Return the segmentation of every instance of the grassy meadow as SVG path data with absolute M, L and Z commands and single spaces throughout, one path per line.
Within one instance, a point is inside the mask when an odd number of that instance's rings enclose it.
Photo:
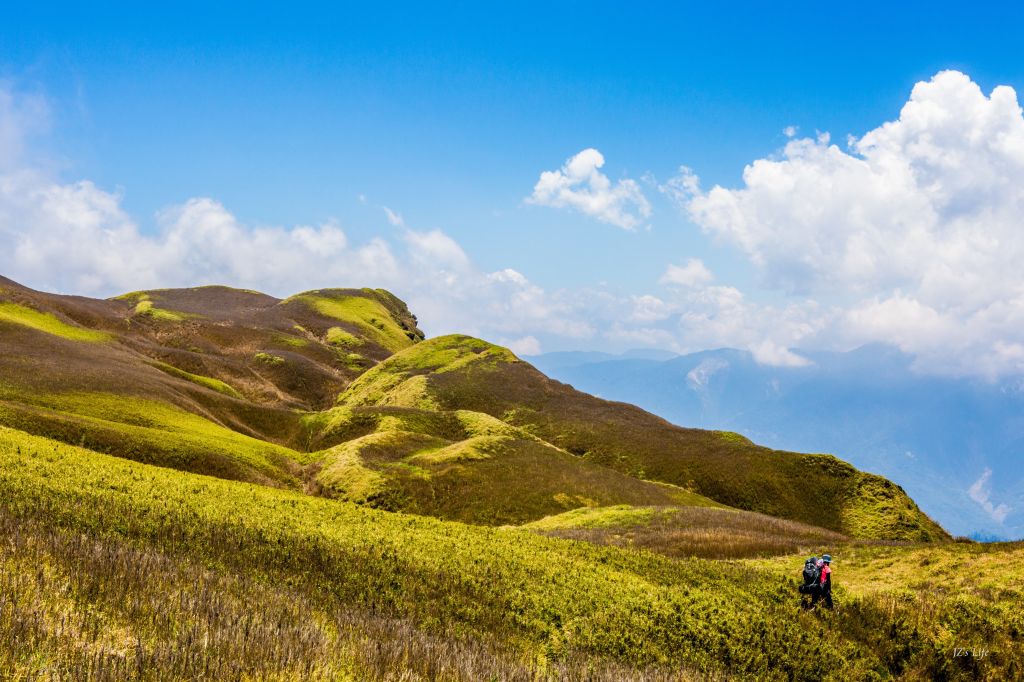
M 388 292 L 370 289 L 321 290 L 283 299 L 221 286 L 139 292 L 104 301 L 34 292 L 4 279 L 0 313 L 0 680 L 762 680 L 1013 679 L 1022 675 L 1021 544 L 954 543 L 897 485 L 827 455 L 773 451 L 733 433 L 680 428 L 629 405 L 601 400 L 549 379 L 506 349 L 463 335 L 424 340 L 412 313 Z M 827 551 L 836 557 L 836 611 L 804 610 L 795 588 L 804 557 Z
M 794 588 L 802 554 L 738 561 L 672 559 L 650 552 L 547 537 L 517 528 L 488 528 L 382 511 L 275 489 L 148 466 L 0 428 L 0 524 L 5 542 L 0 592 L 0 676 L 9 679 L 186 679 L 702 679 L 709 677 L 748 679 L 1012 679 L 1020 670 L 1021 614 L 1012 608 L 1022 595 L 1007 579 L 1020 578 L 1021 545 L 845 546 L 836 547 L 837 611 L 802 612 Z M 897 581 L 886 567 L 904 556 L 923 566 L 922 583 Z M 972 585 L 957 563 L 980 560 L 986 565 L 983 584 Z M 986 657 L 953 657 L 954 647 L 989 647 Z

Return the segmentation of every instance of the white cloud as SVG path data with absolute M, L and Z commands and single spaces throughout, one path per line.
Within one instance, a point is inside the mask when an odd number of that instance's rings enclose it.
M 282 296 L 313 288 L 370 286 L 388 288 L 406 300 L 430 333 L 466 332 L 492 338 L 518 338 L 519 349 L 529 353 L 531 335 L 543 332 L 581 339 L 593 334 L 593 329 L 577 307 L 537 286 L 517 271 L 508 269 L 490 273 L 478 269 L 457 242 L 440 230 L 421 232 L 406 229 L 397 241 L 378 238 L 352 245 L 336 221 L 317 226 L 259 227 L 244 225 L 220 203 L 208 198 L 195 198 L 158 214 L 154 233 L 144 234 L 121 206 L 121 198 L 86 181 L 64 185 L 32 173 L 0 176 L 0 273 L 43 290 L 105 296 L 135 289 L 220 284 L 251 288 Z
M 482 270 L 446 232 L 409 230 L 397 213 L 381 206 L 398 230 L 354 244 L 337 221 L 311 226 L 246 225 L 215 199 L 198 197 L 167 209 L 144 227 L 124 210 L 121 197 L 86 180 L 67 182 L 45 168 L 30 143 L 45 133 L 46 101 L 17 94 L 0 84 L 0 272 L 37 288 L 97 296 L 141 288 L 223 283 L 285 295 L 306 289 L 334 286 L 384 286 L 407 300 L 429 333 L 459 331 L 516 344 L 569 347 L 592 338 L 615 347 L 656 346 L 682 353 L 726 346 L 749 350 L 759 362 L 790 367 L 807 362 L 792 348 L 849 347 L 876 340 L 891 343 L 916 356 L 920 369 L 990 377 L 1024 374 L 1024 236 L 1018 216 L 1024 215 L 1024 119 L 1011 89 L 998 87 L 987 97 L 965 75 L 947 72 L 917 86 L 900 116 L 840 149 L 824 136 L 790 140 L 778 156 L 755 161 L 745 170 L 743 187 L 702 189 L 696 174 L 686 168 L 657 189 L 678 203 L 706 233 L 737 248 L 760 272 L 766 285 L 789 291 L 790 298 L 746 292 L 720 282 L 699 258 L 669 263 L 652 291 L 613 294 L 603 285 L 594 289 L 545 290 L 516 269 Z M 650 214 L 650 205 L 632 180 L 613 182 L 600 172 L 605 159 L 590 148 L 571 158 L 560 170 L 543 173 L 529 202 L 570 208 L 631 230 Z
M 700 259 L 691 258 L 682 266 L 670 264 L 660 279 L 660 283 L 687 287 L 697 287 L 709 283 L 714 279 L 712 274 Z
M 45 132 L 48 127 L 50 116 L 49 108 L 44 98 L 35 94 L 15 93 L 10 83 L 0 79 L 0 171 L 9 170 L 18 166 L 25 151 L 25 147 L 32 137 Z
M 689 168 L 661 187 L 706 233 L 738 248 L 758 268 L 766 285 L 800 296 L 826 299 L 834 308 L 834 326 L 817 340 L 842 345 L 875 340 L 891 343 L 916 356 L 919 369 L 994 377 L 1024 372 L 1024 319 L 1024 239 L 1024 118 L 1013 88 L 998 86 L 987 96 L 964 73 L 946 71 L 916 85 L 898 118 L 852 140 L 845 150 L 830 142 L 827 135 L 789 140 L 779 156 L 756 160 L 745 168 L 741 189 L 703 188 Z
M 687 382 L 692 389 L 699 391 L 707 388 L 713 375 L 717 373 L 721 370 L 729 367 L 729 363 L 721 358 L 712 357 L 703 360 L 687 374 Z
M 632 296 L 633 307 L 629 317 L 630 320 L 642 323 L 648 323 L 668 319 L 675 311 L 677 307 L 653 295 Z
M 651 206 L 636 182 L 630 179 L 623 179 L 614 184 L 599 170 L 606 163 L 603 156 L 597 149 L 587 148 L 569 159 L 559 170 L 542 172 L 531 196 L 525 200 L 529 203 L 558 208 L 571 208 L 603 222 L 629 230 L 636 229 L 651 213 Z
M 547 292 L 511 268 L 489 273 L 478 268 L 455 240 L 440 230 L 419 232 L 402 227 L 398 234 L 353 244 L 336 220 L 313 226 L 258 226 L 244 224 L 222 204 L 211 198 L 196 197 L 158 213 L 150 230 L 144 230 L 122 207 L 122 197 L 87 181 L 67 182 L 31 163 L 30 136 L 45 132 L 31 115 L 46 103 L 24 99 L 0 82 L 0 153 L 7 165 L 0 168 L 0 273 L 24 284 L 48 291 L 105 296 L 136 289 L 221 284 L 257 289 L 280 297 L 315 288 L 368 286 L 388 288 L 407 301 L 428 333 L 464 332 L 490 338 L 509 338 L 522 353 L 540 350 L 539 334 L 552 334 L 578 339 L 595 334 L 581 303 L 565 292 Z M 403 225 L 399 215 L 388 213 L 398 227 Z
M 808 359 L 793 352 L 787 348 L 776 343 L 770 339 L 766 339 L 758 343 L 750 345 L 749 349 L 756 361 L 761 364 L 780 367 L 800 367 L 812 364 Z
M 526 336 L 521 338 L 502 342 L 500 344 L 505 346 L 518 356 L 524 356 L 539 355 L 541 352 L 541 343 L 533 336 Z
M 405 222 L 402 216 L 385 205 L 383 209 L 389 223 L 394 226 L 399 227 L 405 227 Z
M 750 351 L 759 363 L 774 366 L 798 366 L 809 364 L 806 359 L 788 350 L 819 334 L 829 323 L 829 314 L 812 301 L 804 301 L 781 307 L 751 301 L 736 288 L 725 286 L 708 286 L 687 292 L 677 304 L 680 310 L 678 317 L 678 332 L 681 342 L 676 346 L 679 351 L 691 351 L 722 347 L 733 347 Z
M 971 499 L 977 503 L 998 523 L 1002 523 L 1012 509 L 1005 504 L 994 505 L 991 500 L 989 483 L 992 473 L 991 468 L 985 468 L 982 474 L 968 489 L 968 493 Z

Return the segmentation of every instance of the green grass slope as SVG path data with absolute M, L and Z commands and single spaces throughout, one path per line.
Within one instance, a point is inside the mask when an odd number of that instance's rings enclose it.
M 0 565 L 0 677 L 19 679 L 44 676 L 72 679 L 693 679 L 721 676 L 750 680 L 875 679 L 1013 679 L 1021 673 L 1019 592 L 1010 582 L 952 597 L 902 586 L 875 591 L 839 585 L 840 609 L 834 613 L 805 613 L 795 606 L 793 577 L 800 557 L 739 564 L 700 560 L 673 560 L 653 554 L 542 537 L 523 530 L 473 526 L 375 510 L 286 491 L 151 467 L 0 427 L 0 531 L 6 542 Z M 1017 576 L 1024 549 L 1019 546 L 972 549 L 974 559 L 987 556 Z M 865 548 L 865 561 L 886 561 L 900 551 L 921 552 L 922 560 L 946 555 L 949 545 L 932 549 Z M 953 656 L 949 646 L 989 646 L 988 656 L 967 659 Z M 937 627 L 915 627 L 924 612 Z
M 381 508 L 482 524 L 518 524 L 577 507 L 614 504 L 715 505 L 710 500 L 673 486 L 640 480 L 578 458 L 486 414 L 461 411 L 449 413 L 390 407 L 382 408 L 342 408 L 310 418 L 327 424 L 320 435 L 343 433 L 348 438 L 316 455 L 316 481 L 322 494 Z
M 361 375 L 338 399 L 345 406 L 388 405 L 483 412 L 492 415 L 581 458 L 637 478 L 661 481 L 688 489 L 726 505 L 819 526 L 855 537 L 912 540 L 948 539 L 948 535 L 918 508 L 901 488 L 882 478 L 861 472 L 834 457 L 773 451 L 727 433 L 680 428 L 630 405 L 601 400 L 551 380 L 507 350 L 470 337 L 454 335 L 427 340 L 398 353 Z
M 392 352 L 359 328 L 352 328 L 353 346 L 342 351 L 329 338 L 340 322 L 306 305 L 284 301 L 258 293 L 221 287 L 135 292 L 105 301 L 41 293 L 0 278 L 0 423 L 140 461 L 235 479 L 302 488 L 308 438 L 302 422 L 303 411 L 332 404 L 338 392 L 363 370 Z M 381 319 L 406 328 L 406 341 L 422 336 L 406 306 L 385 291 L 353 290 L 346 300 L 371 302 Z
M 822 528 L 741 510 L 703 506 L 642 507 L 621 505 L 609 507 L 580 508 L 527 524 L 522 527 L 549 535 L 601 544 L 645 549 L 671 557 L 697 557 L 715 559 L 730 559 L 793 554 L 821 553 L 821 547 L 834 547 L 848 540 L 845 536 Z
M 281 300 L 256 292 L 219 287 L 138 291 L 105 301 L 44 294 L 3 279 L 0 283 L 0 424 L 150 464 L 336 497 L 373 506 L 483 524 L 519 524 L 580 507 L 724 505 L 824 527 L 854 537 L 911 540 L 941 539 L 945 536 L 898 487 L 829 456 L 774 452 L 733 434 L 678 428 L 632 406 L 602 401 L 548 379 L 507 350 L 471 337 L 451 336 L 423 341 L 414 316 L 391 293 L 372 289 L 316 290 Z

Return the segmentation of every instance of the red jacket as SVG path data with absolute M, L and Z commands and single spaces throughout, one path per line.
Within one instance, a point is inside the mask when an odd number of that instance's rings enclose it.
M 829 565 L 825 564 L 822 568 L 820 582 L 823 587 L 828 580 L 831 573 L 831 569 Z

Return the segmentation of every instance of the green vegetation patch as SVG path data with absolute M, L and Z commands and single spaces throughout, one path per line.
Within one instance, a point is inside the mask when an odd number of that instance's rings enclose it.
M 254 356 L 255 360 L 264 364 L 271 366 L 277 366 L 282 364 L 285 362 L 285 358 L 266 352 L 257 352 Z
M 842 525 L 853 537 L 895 537 L 911 541 L 930 541 L 942 537 L 944 533 L 940 526 L 923 514 L 910 497 L 897 485 L 882 477 L 866 473 L 859 473 L 852 491 L 841 511 Z
M 604 528 L 616 526 L 633 526 L 646 524 L 653 518 L 657 507 L 636 507 L 628 505 L 616 505 L 607 507 L 585 507 L 546 517 L 522 527 L 533 530 L 560 530 L 580 528 Z M 671 507 L 660 513 L 672 513 Z
M 409 330 L 403 328 L 384 304 L 379 301 L 373 291 L 369 289 L 369 295 L 365 296 L 343 294 L 332 292 L 311 292 L 293 297 L 287 301 L 299 301 L 311 307 L 322 315 L 351 325 L 367 339 L 393 352 L 409 347 L 415 342 L 409 336 Z M 335 332 L 335 339 L 341 339 L 340 335 Z
M 308 346 L 309 342 L 307 339 L 288 334 L 275 334 L 272 341 L 277 344 L 293 348 L 302 348 Z
M 336 446 L 324 454 L 323 467 L 317 475 L 316 479 L 320 486 L 333 496 L 356 503 L 369 503 L 381 497 L 386 492 L 387 480 L 383 475 L 365 465 L 359 455 L 360 445 L 356 442 Z
M 20 395 L 21 404 L 0 401 L 0 423 L 66 442 L 77 443 L 122 457 L 166 467 L 273 485 L 297 486 L 298 461 L 308 459 L 307 455 L 239 433 L 207 419 L 169 404 L 131 396 L 92 392 L 77 393 Z
M 346 331 L 339 327 L 332 327 L 327 330 L 326 338 L 327 344 L 348 348 L 357 347 L 362 345 L 364 342 L 354 335 Z
M 10 604 L 0 621 L 0 666 L 39 665 L 52 672 L 71 663 L 50 656 L 53 639 L 78 630 L 78 617 L 59 628 L 67 605 L 89 604 L 93 630 L 127 643 L 126 666 L 143 659 L 154 677 L 176 677 L 184 668 L 170 668 L 174 630 L 192 633 L 202 642 L 212 619 L 234 614 L 236 583 L 212 584 L 206 575 L 234 575 L 260 585 L 285 587 L 309 607 L 303 638 L 320 642 L 320 623 L 341 623 L 319 609 L 339 608 L 404 617 L 419 631 L 445 637 L 477 637 L 517 653 L 512 660 L 532 661 L 536 667 L 523 679 L 556 679 L 568 676 L 559 666 L 582 660 L 592 672 L 606 660 L 624 667 L 603 679 L 637 679 L 644 665 L 696 672 L 695 677 L 750 679 L 1014 679 L 1020 676 L 1019 635 L 1024 629 L 1020 588 L 1024 546 L 994 550 L 1004 580 L 997 591 L 901 591 L 870 594 L 842 586 L 849 559 L 836 550 L 836 613 L 801 612 L 794 587 L 803 556 L 742 564 L 670 559 L 653 554 L 551 538 L 520 530 L 484 528 L 374 510 L 294 493 L 149 467 L 0 428 L 0 519 L 18 531 L 0 559 L 8 570 L 0 571 L 0 603 Z M 292 617 L 281 615 L 276 596 L 246 588 L 252 617 L 231 629 L 274 633 L 274 642 L 293 646 Z M 66 531 L 82 550 L 72 570 L 52 578 L 54 554 L 26 555 L 22 538 Z M 154 584 L 154 601 L 146 601 L 146 584 L 176 574 L 209 587 L 200 601 L 222 605 L 214 615 L 198 604 L 174 612 L 187 593 Z M 263 655 L 240 646 L 232 660 L 253 679 L 327 677 L 298 667 L 286 676 L 249 665 Z M 202 677 L 203 665 L 215 667 L 230 639 L 222 646 L 188 648 L 191 677 Z M 49 600 L 31 613 L 37 628 L 11 629 L 28 594 Z M 952 656 L 952 647 L 986 647 L 990 655 L 969 660 Z M 392 679 L 402 678 L 410 650 L 393 658 Z M 880 560 L 897 559 L 900 548 L 883 547 L 871 570 L 883 570 Z M 319 656 L 297 659 L 291 652 L 315 653 L 289 647 L 287 659 L 317 665 Z M 40 583 L 62 587 L 35 594 L 30 587 Z M 130 575 L 146 576 L 142 582 L 125 583 Z M 583 671 L 571 679 L 596 679 Z M 977 559 L 968 553 L 949 561 Z
M 450 464 L 469 461 L 489 459 L 496 456 L 500 456 L 507 451 L 505 447 L 512 439 L 507 436 L 477 436 L 441 448 L 415 454 L 412 459 L 416 462 L 428 464 Z
M 468 436 L 504 436 L 526 439 L 533 438 L 523 430 L 508 424 L 488 414 L 466 410 L 457 410 L 454 414 L 466 432 Z
M 0 322 L 5 322 L 22 326 L 63 338 L 75 341 L 96 343 L 111 340 L 111 335 L 107 333 L 67 324 L 51 314 L 41 312 L 25 306 L 9 302 L 1 302 L 0 307 Z
M 409 466 L 403 460 L 410 455 L 443 447 L 447 442 L 425 434 L 396 430 L 372 433 L 343 443 L 320 454 L 321 469 L 316 477 L 317 482 L 328 494 L 348 501 L 386 507 L 392 504 L 394 488 L 391 484 L 395 467 Z
M 218 379 L 201 375 L 193 374 L 168 364 L 160 362 L 151 362 L 151 366 L 172 376 L 183 379 L 237 399 L 244 399 L 241 394 L 228 384 Z
M 436 409 L 436 404 L 429 393 L 430 375 L 434 375 L 491 368 L 502 363 L 520 362 L 511 351 L 475 338 L 461 335 L 451 335 L 429 339 L 397 353 L 360 376 L 338 399 L 339 403 L 350 405 L 398 405 Z
M 134 315 L 164 322 L 180 323 L 186 321 L 187 319 L 201 317 L 196 314 L 168 310 L 156 307 L 153 302 L 146 294 L 142 294 L 142 298 L 138 300 L 133 312 Z
M 748 445 L 753 445 L 752 441 L 746 437 L 738 433 L 730 431 L 714 431 L 718 436 L 727 442 Z

